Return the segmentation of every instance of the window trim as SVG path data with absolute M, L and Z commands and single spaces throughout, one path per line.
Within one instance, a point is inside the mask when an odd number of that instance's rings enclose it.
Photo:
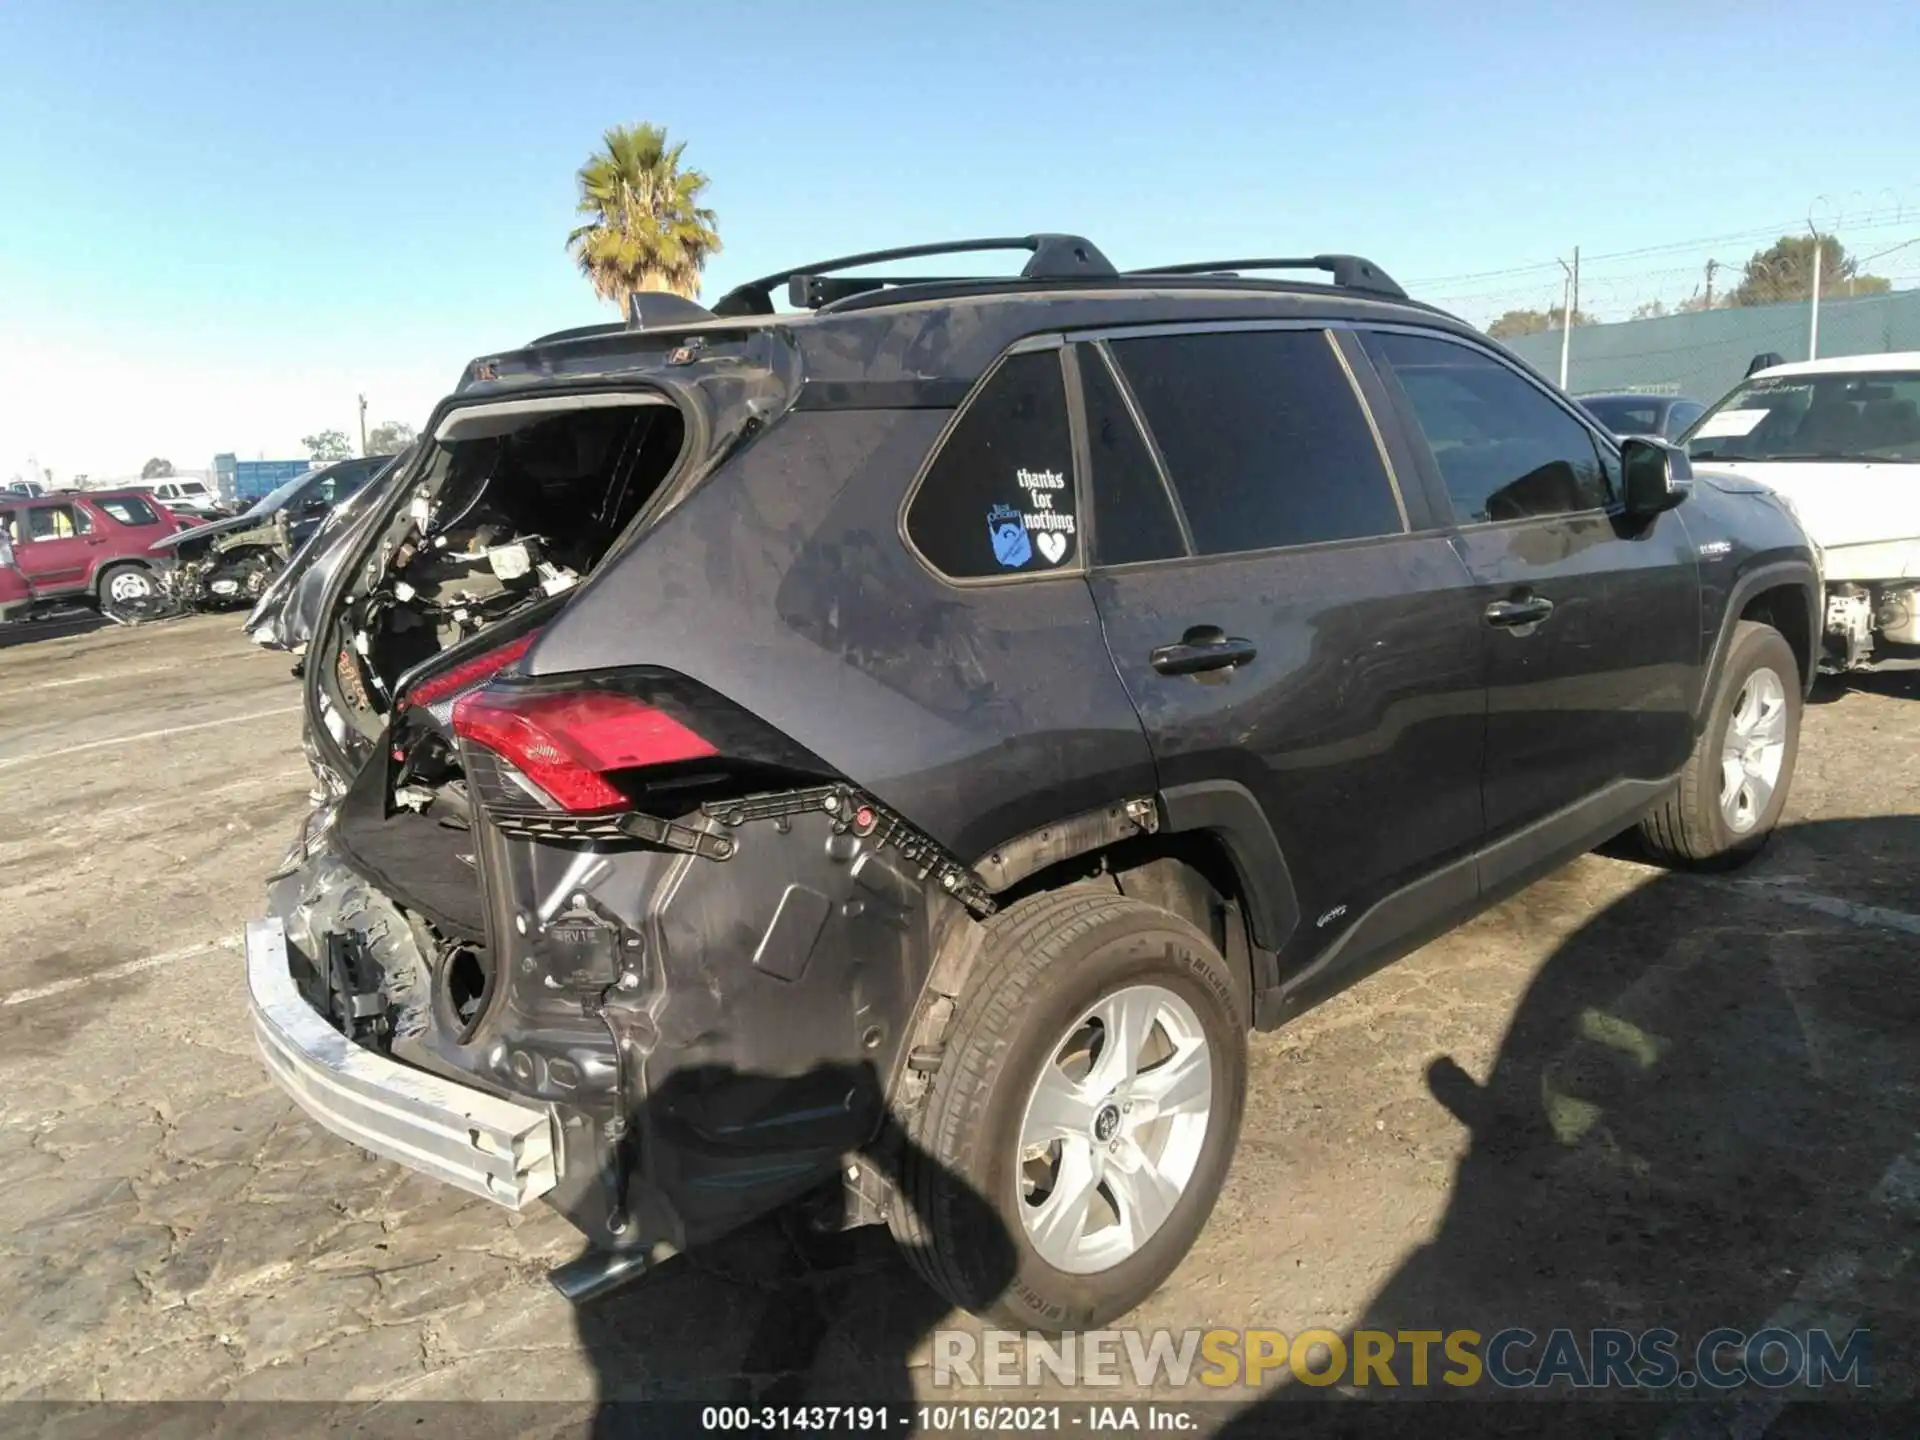
M 1568 397 L 1488 344 L 1445 330 L 1404 323 L 1366 322 L 1351 326 L 1363 347 L 1368 334 L 1401 334 L 1448 343 L 1478 355 L 1515 375 L 1571 419 L 1595 447 L 1597 461 L 1610 493 L 1607 505 L 1504 520 L 1460 520 L 1453 512 L 1451 495 L 1418 415 L 1390 363 L 1373 365 L 1390 402 L 1400 413 L 1400 422 L 1414 451 L 1423 484 L 1446 532 L 1460 533 L 1593 517 L 1612 519 L 1621 513 L 1622 497 L 1612 492 L 1620 454 L 1618 442 Z M 1610 456 L 1616 470 L 1608 470 Z
M 1056 332 L 1025 337 L 1012 343 L 996 357 L 953 410 L 920 463 L 896 511 L 896 534 L 909 555 L 936 581 L 950 587 L 968 590 L 1086 578 L 1092 531 L 1087 491 L 1084 443 L 1085 418 L 1079 395 L 1077 374 L 1071 371 L 1064 337 Z M 1076 540 L 1073 562 L 1041 571 L 970 577 L 951 576 L 934 564 L 915 543 L 908 528 L 909 513 L 931 471 L 944 452 L 952 436 L 1006 364 L 1018 356 L 1053 350 L 1060 375 L 1068 425 L 1069 446 L 1074 472 Z
M 1097 345 L 1122 389 L 1122 394 L 1168 491 L 1174 497 L 1175 513 L 1188 547 L 1188 553 L 1108 565 L 1089 561 L 1090 573 L 1128 571 L 1147 566 L 1231 560 L 1398 539 L 1445 530 L 1442 526 L 1415 528 L 1384 434 L 1375 419 L 1361 380 L 1343 352 L 1334 331 L 1353 328 L 1348 322 L 1305 318 L 1245 321 L 1185 321 L 1139 324 L 1066 332 L 1066 343 Z M 1403 527 L 1401 531 L 1204 554 L 1199 553 L 1156 437 L 1125 378 L 1124 369 L 1107 348 L 1109 341 L 1187 334 L 1245 333 L 1265 331 L 1319 331 L 1325 336 L 1372 437 Z
M 1377 434 L 1393 465 L 1393 474 L 1408 515 L 1408 531 L 1413 534 L 1449 534 L 1450 511 L 1436 509 L 1421 467 L 1420 450 L 1414 439 L 1407 434 L 1405 417 L 1358 334 L 1346 325 L 1329 331 L 1338 347 L 1342 350 L 1376 424 Z
M 1400 487 L 1393 462 L 1380 427 L 1369 406 L 1354 368 L 1338 340 L 1331 331 L 1322 331 L 1324 336 L 1358 401 L 1388 481 L 1401 521 L 1403 535 L 1413 530 L 1408 508 Z
M 1092 341 L 1070 348 L 1077 352 L 1083 348 L 1097 353 L 1099 363 L 1115 386 L 1116 390 L 1154 469 L 1159 484 L 1169 504 L 1184 549 L 1179 556 L 1161 556 L 1159 560 L 1196 557 L 1199 553 L 1183 503 L 1174 487 L 1163 455 L 1127 378 L 1104 341 Z M 1087 451 L 1088 504 L 1098 524 L 1097 486 L 1093 474 L 1089 433 Z M 1154 561 L 1132 561 L 1119 564 L 1158 563 Z M 1097 547 L 1090 547 L 1090 554 L 1097 557 Z M 1085 398 L 1083 389 L 1080 401 L 1084 412 Z M 1110 564 L 1100 568 L 1118 568 Z

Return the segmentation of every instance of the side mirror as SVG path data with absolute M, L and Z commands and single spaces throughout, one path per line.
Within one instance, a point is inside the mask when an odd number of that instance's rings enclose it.
M 1635 436 L 1621 441 L 1625 515 L 1636 521 L 1648 521 L 1683 502 L 1691 491 L 1692 477 L 1690 462 L 1684 451 L 1662 440 Z

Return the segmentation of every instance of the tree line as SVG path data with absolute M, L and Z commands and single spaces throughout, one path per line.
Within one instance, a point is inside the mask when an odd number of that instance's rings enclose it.
M 1629 317 L 1636 320 L 1715 309 L 1760 306 L 1807 300 L 1812 295 L 1815 246 L 1820 246 L 1820 298 L 1886 293 L 1892 286 L 1887 278 L 1865 273 L 1837 236 L 1785 236 L 1753 254 L 1741 269 L 1738 283 L 1717 294 L 1706 287 L 1670 308 L 1658 299 L 1638 306 Z M 1564 328 L 1564 306 L 1541 309 L 1509 309 L 1493 321 L 1485 332 L 1494 338 L 1505 339 Z M 1595 323 L 1592 316 L 1575 306 L 1572 323 L 1577 326 Z

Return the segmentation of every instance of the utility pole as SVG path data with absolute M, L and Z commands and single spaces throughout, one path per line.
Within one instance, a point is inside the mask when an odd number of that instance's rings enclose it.
M 1817 359 L 1820 290 L 1823 252 L 1823 246 L 1819 231 L 1809 223 L 1814 240 L 1810 295 L 1810 318 L 1808 360 Z
M 1571 267 L 1563 260 L 1559 262 L 1567 275 L 1563 288 L 1562 326 L 1563 330 L 1560 362 L 1559 385 L 1564 391 L 1568 383 L 1570 355 L 1570 340 L 1574 314 L 1578 311 L 1579 291 L 1579 246 L 1573 249 L 1573 261 Z
M 1706 263 L 1704 309 L 1710 311 L 1713 307 L 1713 287 L 1715 274 L 1721 263 L 1714 259 L 1709 259 Z
M 367 452 L 367 439 L 366 418 L 368 405 L 365 394 L 359 394 L 358 399 L 360 442 L 361 455 L 365 456 Z

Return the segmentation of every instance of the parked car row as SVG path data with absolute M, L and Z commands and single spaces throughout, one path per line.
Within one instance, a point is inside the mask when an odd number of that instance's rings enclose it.
M 112 491 L 0 492 L 0 528 L 7 544 L 0 554 L 0 620 L 21 618 L 41 609 L 77 601 L 95 605 L 110 618 L 130 624 L 183 610 L 253 603 L 336 504 L 356 493 L 394 457 L 374 456 L 340 462 L 292 480 L 237 515 L 201 523 L 195 516 L 208 510 L 206 486 L 200 481 L 166 481 Z M 175 511 L 176 504 L 195 510 L 195 515 Z
M 1699 468 L 1664 438 L 1619 437 L 1513 355 L 1356 257 L 1193 263 L 1122 275 L 1083 237 L 1045 235 L 849 257 L 765 276 L 703 308 L 668 295 L 637 296 L 631 319 L 476 359 L 410 456 L 298 559 L 248 619 L 261 642 L 304 650 L 305 742 L 320 794 L 245 937 L 254 1023 L 271 1072 L 316 1121 L 361 1146 L 514 1209 L 544 1197 L 592 1246 L 555 1283 L 583 1298 L 788 1202 L 812 1203 L 823 1224 L 888 1223 L 923 1276 L 953 1303 L 1025 1330 L 1094 1328 L 1140 1303 L 1176 1266 L 1208 1219 L 1238 1138 L 1251 1029 L 1271 1029 L 1623 829 L 1672 866 L 1737 866 L 1761 848 L 1784 807 L 1823 632 L 1821 553 L 1768 485 Z M 1031 252 L 1019 279 L 896 280 L 846 273 L 874 261 L 998 248 Z

